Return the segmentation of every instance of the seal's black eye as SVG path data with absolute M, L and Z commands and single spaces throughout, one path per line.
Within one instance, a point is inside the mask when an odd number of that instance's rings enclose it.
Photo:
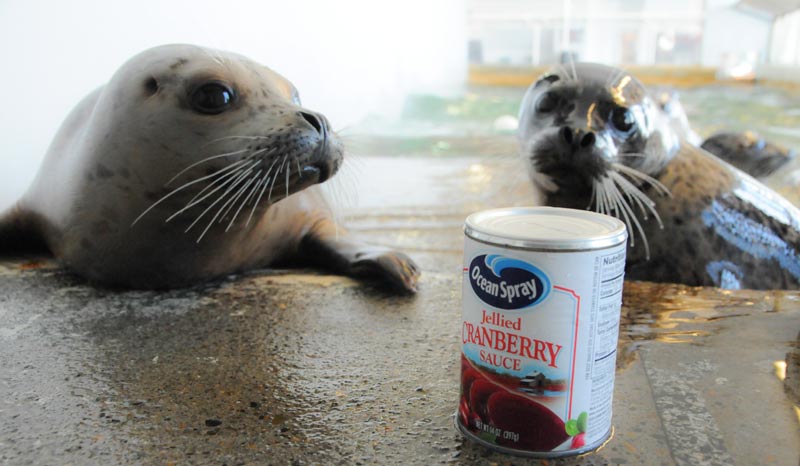
M 625 133 L 630 132 L 636 124 L 634 114 L 629 109 L 622 107 L 617 107 L 612 110 L 610 118 L 612 126 L 619 131 Z
M 235 100 L 236 96 L 234 90 L 224 83 L 216 82 L 208 82 L 197 87 L 191 94 L 191 104 L 196 111 L 207 114 L 218 114 L 227 110 L 231 107 Z
M 559 104 L 559 97 L 552 92 L 544 92 L 538 99 L 536 103 L 536 111 L 542 113 L 547 113 L 551 112 L 555 110 Z

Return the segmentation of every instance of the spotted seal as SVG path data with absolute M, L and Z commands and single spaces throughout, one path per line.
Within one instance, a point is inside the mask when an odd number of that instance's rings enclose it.
M 615 216 L 626 222 L 630 231 L 626 277 L 630 279 L 671 282 L 732 288 L 797 288 L 800 283 L 800 212 L 787 201 L 751 177 L 701 149 L 679 139 L 642 84 L 625 71 L 597 64 L 582 63 L 552 69 L 530 86 L 522 102 L 518 135 L 521 154 L 534 184 L 542 190 L 547 205 L 593 210 Z
M 147 50 L 127 61 L 104 86 L 88 95 L 69 115 L 55 136 L 36 178 L 22 198 L 0 220 L 0 248 L 5 254 L 40 248 L 49 250 L 61 263 L 79 275 L 103 285 L 139 288 L 168 288 L 188 286 L 239 271 L 285 263 L 317 266 L 353 276 L 382 278 L 399 289 L 414 292 L 419 272 L 414 262 L 402 253 L 358 242 L 334 223 L 323 193 L 314 186 L 329 179 L 342 164 L 343 146 L 324 116 L 302 107 L 296 88 L 277 72 L 237 54 L 188 45 L 167 45 Z
M 703 141 L 700 147 L 753 176 L 757 178 L 766 177 L 776 172 L 793 160 L 796 156 L 796 151 L 768 141 L 758 134 L 751 131 L 746 131 L 741 133 L 725 132 L 716 133 Z

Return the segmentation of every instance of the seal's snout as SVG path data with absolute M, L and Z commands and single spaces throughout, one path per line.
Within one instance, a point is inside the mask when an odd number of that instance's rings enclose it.
M 563 126 L 559 133 L 561 141 L 574 150 L 586 149 L 594 146 L 596 139 L 594 132 L 590 131 L 585 132 L 579 129 L 573 129 L 568 126 Z
M 321 115 L 306 111 L 300 111 L 299 115 L 318 132 L 321 136 L 325 137 L 327 133 L 327 126 L 326 128 L 324 117 Z
M 602 149 L 598 147 L 597 142 L 598 136 L 591 130 L 575 128 L 569 125 L 564 125 L 542 134 L 533 147 L 531 159 L 536 176 L 534 180 L 551 193 L 564 189 L 568 193 L 582 192 L 590 190 L 594 179 L 601 177 L 608 169 Z M 542 178 L 546 177 L 547 181 L 543 183 Z
M 314 148 L 310 150 L 311 157 L 305 161 L 306 166 L 302 169 L 301 178 L 309 182 L 312 180 L 317 183 L 322 183 L 331 177 L 337 170 L 341 164 L 342 156 L 336 134 L 330 130 L 330 124 L 324 115 L 303 109 L 297 112 L 297 116 L 308 125 L 304 131 L 308 131 L 307 135 L 316 134 L 308 139 L 309 144 Z

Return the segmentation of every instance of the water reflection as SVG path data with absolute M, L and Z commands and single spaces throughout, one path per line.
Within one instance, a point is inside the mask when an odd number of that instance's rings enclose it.
M 720 326 L 708 325 L 725 319 L 743 318 L 752 314 L 779 312 L 784 309 L 797 309 L 800 305 L 800 292 L 779 290 L 758 291 L 752 290 L 728 290 L 706 287 L 689 287 L 684 285 L 630 281 L 625 283 L 620 334 L 623 339 L 631 341 L 653 340 L 670 343 L 680 343 L 701 344 L 697 337 L 706 336 L 718 330 Z

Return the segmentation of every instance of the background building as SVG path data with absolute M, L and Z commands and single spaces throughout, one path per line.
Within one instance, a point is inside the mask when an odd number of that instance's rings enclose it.
M 773 0 L 677 0 L 668 2 L 657 0 L 568 0 L 561 2 L 541 0 L 469 0 L 468 5 L 469 62 L 474 65 L 497 65 L 527 67 L 558 63 L 571 54 L 577 60 L 627 65 L 661 65 L 714 67 L 738 77 L 752 75 L 756 67 L 767 64 L 798 65 L 800 57 L 800 2 Z

